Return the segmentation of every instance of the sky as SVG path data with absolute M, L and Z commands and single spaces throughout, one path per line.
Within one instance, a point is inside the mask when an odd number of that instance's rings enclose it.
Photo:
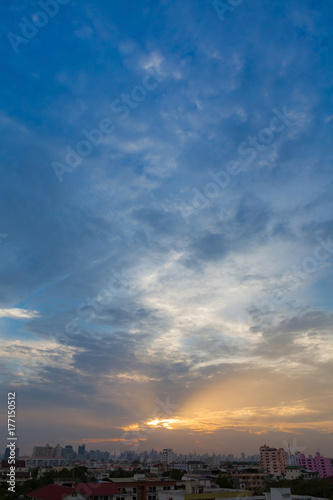
M 333 4 L 322 0 L 235 0 L 223 1 L 197 0 L 47 1 L 15 0 L 1 4 L 1 45 L 2 91 L 0 96 L 1 148 L 0 289 L 1 445 L 5 449 L 7 432 L 7 392 L 16 392 L 18 448 L 30 456 L 33 445 L 86 444 L 87 449 L 134 450 L 173 448 L 177 452 L 256 454 L 262 444 L 284 448 L 291 442 L 292 450 L 333 456 L 332 379 L 332 306 L 333 214 L 332 208 L 333 48 L 332 38 Z

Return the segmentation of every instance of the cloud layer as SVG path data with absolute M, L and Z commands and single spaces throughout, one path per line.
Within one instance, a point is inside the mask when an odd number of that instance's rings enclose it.
M 331 37 L 332 7 L 326 3 L 294 0 L 264 5 L 243 3 L 221 21 L 212 3 L 203 1 L 150 2 L 67 3 L 49 23 L 15 53 L 9 40 L 2 54 L 6 90 L 1 99 L 0 118 L 3 128 L 0 236 L 1 272 L 0 307 L 2 387 L 4 394 L 13 387 L 19 395 L 20 448 L 29 454 L 34 443 L 85 442 L 107 449 L 143 448 L 172 446 L 179 451 L 194 449 L 255 453 L 263 441 L 277 446 L 294 438 L 311 453 L 318 449 L 331 454 L 333 434 L 331 376 L 333 354 L 332 331 L 332 140 L 333 111 L 330 91 L 333 82 Z M 1 18 L 3 31 L 21 35 L 19 24 L 23 15 L 32 20 L 35 4 L 14 1 Z M 59 177 L 52 166 L 56 161 L 66 167 Z M 66 431 L 58 420 L 64 413 L 67 420 Z M 103 120 L 109 131 L 98 135 Z

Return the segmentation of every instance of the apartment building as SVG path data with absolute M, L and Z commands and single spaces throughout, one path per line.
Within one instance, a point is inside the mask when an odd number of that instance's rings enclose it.
M 174 454 L 172 449 L 163 449 L 162 456 L 162 463 L 168 464 L 168 465 L 172 463 L 174 460 Z
M 31 458 L 30 457 L 29 464 L 30 468 L 41 467 L 55 467 L 64 466 L 66 462 L 64 457 L 62 456 L 62 452 L 63 448 L 58 444 L 54 447 L 50 446 L 48 443 L 44 446 L 34 446 Z
M 243 490 L 255 491 L 256 489 L 264 487 L 265 483 L 265 477 L 268 475 L 257 470 L 244 469 L 246 470 L 239 470 L 231 473 L 231 477 L 233 481 L 236 488 Z
M 250 497 L 250 491 L 244 491 L 227 489 L 221 490 L 215 490 L 211 490 L 204 493 L 190 494 L 183 491 L 173 491 L 168 494 L 164 492 L 159 493 L 158 500 L 217 500 L 231 498 Z
M 333 476 L 333 469 L 332 458 L 326 458 L 322 456 L 318 451 L 314 457 L 306 458 L 304 454 L 300 454 L 298 461 L 298 465 L 309 471 L 319 472 L 319 478 L 324 478 Z
M 276 449 L 265 445 L 260 447 L 260 460 L 263 471 L 269 473 L 269 474 L 280 475 L 284 474 L 287 466 L 288 466 L 288 459 L 286 451 L 282 448 Z
M 63 458 L 50 458 L 36 457 L 32 457 L 29 462 L 30 464 L 30 468 L 41 467 L 64 467 L 66 463 L 65 459 Z
M 109 480 L 119 488 L 120 495 L 115 498 L 115 500 L 158 500 L 158 496 L 159 492 L 171 491 L 175 489 L 176 481 L 168 480 L 159 480 L 147 478 L 137 478 L 139 479 L 133 478 L 112 478 Z
M 302 478 L 305 480 L 314 479 L 319 477 L 319 473 L 315 471 L 311 471 L 303 469 L 301 466 L 288 466 L 286 469 L 285 475 L 285 479 L 288 480 L 292 480 L 300 478 Z
M 62 457 L 62 447 L 58 444 L 54 447 L 50 446 L 48 443 L 44 446 L 34 446 L 33 448 L 32 457 L 47 458 L 55 458 Z
M 17 483 L 21 483 L 30 479 L 31 479 L 31 475 L 28 467 L 25 460 L 18 459 L 15 463 L 15 480 Z M 0 482 L 7 482 L 8 478 L 8 474 L 10 469 L 10 465 L 8 460 L 2 460 L 0 468 Z

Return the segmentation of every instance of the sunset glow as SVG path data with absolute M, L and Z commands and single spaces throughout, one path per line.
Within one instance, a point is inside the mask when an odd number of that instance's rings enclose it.
M 154 420 L 148 421 L 147 420 L 146 425 L 157 428 L 158 427 L 163 427 L 169 429 L 173 429 L 173 425 L 171 424 L 175 424 L 179 421 L 176 419 L 166 419 L 158 420 L 160 419 L 156 419 Z
M 17 392 L 17 427 L 19 452 L 30 457 L 36 444 L 87 444 L 87 452 L 108 451 L 129 461 L 149 449 L 153 457 L 166 447 L 183 454 L 199 451 L 255 456 L 263 442 L 278 448 L 295 439 L 308 454 L 319 452 L 333 456 L 333 301 L 333 36 L 333 1 L 299 0 L 260 1 L 232 0 L 79 0 L 2 1 L 3 48 L 1 52 L 3 92 L 0 96 L 1 153 L 0 168 L 0 356 L 2 400 L 6 402 L 9 391 Z M 4 404 L 0 409 L 4 423 L 8 416 Z M 7 446 L 4 436 L 1 454 Z

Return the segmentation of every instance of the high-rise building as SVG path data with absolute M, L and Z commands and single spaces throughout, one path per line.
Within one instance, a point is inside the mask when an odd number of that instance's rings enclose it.
M 72 446 L 70 445 L 66 445 L 65 448 L 62 449 L 62 455 L 66 460 L 71 461 L 75 458 L 75 454 Z
M 108 462 L 110 457 L 110 453 L 106 451 L 102 452 L 101 453 L 101 461 L 105 463 L 107 463 Z
M 326 458 L 322 456 L 318 451 L 314 457 L 306 458 L 304 454 L 300 454 L 298 461 L 298 465 L 304 468 L 309 471 L 318 472 L 320 478 L 323 478 L 333 476 L 333 471 L 332 458 Z
M 288 465 L 291 466 L 298 466 L 298 461 L 300 456 L 300 452 L 296 452 L 295 454 L 288 453 Z
M 171 464 L 174 460 L 174 456 L 173 449 L 163 449 L 162 456 L 162 463 L 169 464 Z
M 58 458 L 62 456 L 62 446 L 61 448 L 60 444 L 57 444 L 53 449 L 52 455 L 54 458 Z
M 33 457 L 48 458 L 46 457 L 52 458 L 53 456 L 53 447 L 48 444 L 48 443 L 44 446 L 34 446 L 33 448 L 32 457 Z
M 260 447 L 260 459 L 261 465 L 264 471 L 271 474 L 275 474 L 280 475 L 285 473 L 285 470 L 288 465 L 288 460 L 286 451 L 282 448 L 276 449 L 265 445 Z
M 78 446 L 78 455 L 83 456 L 85 456 L 85 444 Z

